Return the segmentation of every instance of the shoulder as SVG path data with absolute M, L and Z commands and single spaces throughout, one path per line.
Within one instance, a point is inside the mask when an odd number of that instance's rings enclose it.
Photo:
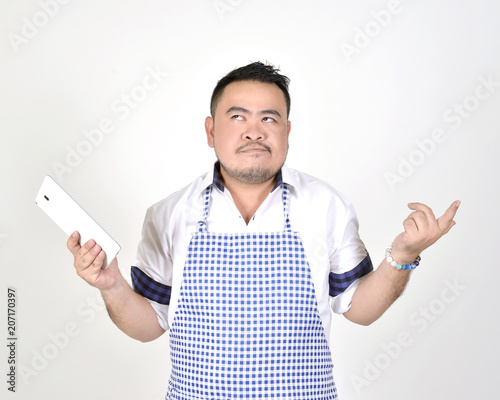
M 351 207 L 352 205 L 349 199 L 329 183 L 321 179 L 295 169 L 284 166 L 282 170 L 283 180 L 291 186 L 291 191 L 297 198 L 317 204 L 321 204 L 322 203 L 330 205 L 334 204 L 338 207 L 344 208 L 346 209 Z
M 184 217 L 192 212 L 194 207 L 198 211 L 202 205 L 202 197 L 201 195 L 205 187 L 203 187 L 206 181 L 208 173 L 206 173 L 199 176 L 194 180 L 183 188 L 171 194 L 165 198 L 150 206 L 147 211 L 147 215 L 151 218 L 158 221 L 171 221 L 180 217 Z

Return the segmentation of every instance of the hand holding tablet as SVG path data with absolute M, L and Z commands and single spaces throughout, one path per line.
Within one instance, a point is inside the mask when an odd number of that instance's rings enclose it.
M 118 243 L 74 200 L 49 176 L 46 176 L 38 193 L 35 202 L 68 236 L 72 235 L 77 230 L 80 235 L 80 246 L 92 239 L 102 248 L 106 255 L 103 261 L 102 269 L 106 269 L 111 261 L 114 259 L 120 250 Z

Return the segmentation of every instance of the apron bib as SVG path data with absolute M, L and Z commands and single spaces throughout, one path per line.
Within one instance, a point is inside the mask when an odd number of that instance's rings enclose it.
M 332 400 L 337 398 L 331 355 L 320 317 L 310 270 L 299 235 L 291 230 L 288 214 L 288 187 L 283 183 L 283 209 L 285 217 L 285 228 L 283 232 L 230 234 L 210 233 L 206 227 L 210 200 L 211 186 L 205 191 L 203 219 L 199 223 L 199 231 L 192 236 L 187 255 L 176 313 L 170 331 L 172 373 L 165 399 L 179 400 L 218 399 L 290 398 L 308 400 Z

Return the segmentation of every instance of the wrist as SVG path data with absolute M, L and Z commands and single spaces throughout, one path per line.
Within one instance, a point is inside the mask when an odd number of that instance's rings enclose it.
M 126 293 L 126 289 L 129 288 L 129 285 L 120 273 L 114 280 L 113 282 L 100 289 L 103 298 L 118 298 L 124 296 L 124 293 Z
M 399 270 L 408 270 L 415 269 L 419 264 L 421 259 L 419 255 L 410 255 L 401 253 L 396 250 L 393 250 L 391 243 L 386 250 L 385 258 L 388 263 L 393 267 Z

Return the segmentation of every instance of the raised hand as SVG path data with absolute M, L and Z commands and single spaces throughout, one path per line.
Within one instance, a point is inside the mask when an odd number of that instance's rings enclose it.
M 424 250 L 433 244 L 444 235 L 456 224 L 454 218 L 460 205 L 460 201 L 454 201 L 442 216 L 436 219 L 432 209 L 425 205 L 420 203 L 409 203 L 408 206 L 413 212 L 403 221 L 404 231 L 395 238 L 393 244 L 392 255 L 395 260 L 400 263 L 411 263 Z

